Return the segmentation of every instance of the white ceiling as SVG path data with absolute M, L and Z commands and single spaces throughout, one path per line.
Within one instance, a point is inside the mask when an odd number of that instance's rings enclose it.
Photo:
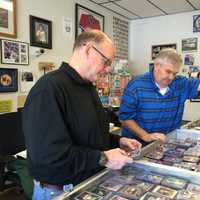
M 88 0 L 103 7 L 128 19 L 131 20 L 141 19 L 151 17 L 166 15 L 184 12 L 189 12 L 191 11 L 200 10 L 200 0 Z

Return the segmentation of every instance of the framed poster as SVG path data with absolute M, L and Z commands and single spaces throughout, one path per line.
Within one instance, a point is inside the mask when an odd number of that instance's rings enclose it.
M 76 17 L 75 15 L 75 37 L 81 33 L 82 32 L 88 29 L 97 29 L 103 31 L 104 31 L 104 16 L 83 6 L 78 4 L 76 4 L 75 13 Z
M 33 46 L 45 48 L 50 49 L 52 49 L 52 22 L 48 20 L 40 18 L 34 16 L 30 16 L 30 45 Z
M 15 38 L 17 37 L 17 33 L 16 18 L 16 0 L 0 0 L 0 36 L 6 37 Z
M 158 45 L 153 45 L 151 51 L 152 60 L 154 60 L 161 50 L 167 48 L 171 48 L 176 49 L 176 44 L 174 43 L 170 44 L 166 44 Z
M 1 41 L 1 63 L 4 64 L 9 64 L 24 65 L 28 65 L 29 63 L 29 47 L 28 43 L 3 39 Z
M 5 68 L 0 68 L 0 92 L 16 92 L 18 89 L 18 71 L 17 69 Z
M 200 32 L 200 15 L 194 15 L 193 18 L 193 32 Z
M 194 38 L 192 38 L 182 39 L 182 51 L 197 51 L 198 42 L 198 38 L 196 37 Z

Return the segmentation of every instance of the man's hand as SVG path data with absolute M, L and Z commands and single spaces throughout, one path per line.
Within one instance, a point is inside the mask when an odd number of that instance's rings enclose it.
M 126 153 L 127 152 L 119 148 L 115 148 L 117 149 L 113 149 L 106 151 L 104 151 L 104 153 L 106 156 L 108 161 L 107 162 L 105 166 L 111 169 L 115 169 L 114 170 L 120 169 L 125 165 L 129 163 L 132 163 L 133 161 L 131 157 Z
M 137 151 L 142 148 L 140 147 L 142 146 L 141 143 L 134 139 L 130 139 L 125 137 L 121 137 L 123 138 L 120 138 L 120 148 L 126 151 L 126 152 L 130 152 L 135 150 Z
M 163 143 L 166 142 L 166 136 L 162 133 L 150 133 L 152 134 L 147 134 L 149 135 L 145 136 L 143 140 L 147 142 L 150 142 L 158 140 Z

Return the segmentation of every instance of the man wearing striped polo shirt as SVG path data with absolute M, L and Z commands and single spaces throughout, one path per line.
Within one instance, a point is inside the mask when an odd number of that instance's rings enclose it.
M 191 79 L 181 76 L 177 76 L 177 74 L 180 70 L 182 63 L 181 55 L 180 57 L 174 49 L 164 49 L 159 53 L 154 62 L 154 66 L 152 70 L 131 80 L 124 91 L 122 98 L 119 115 L 123 127 L 122 131 L 122 135 L 131 138 L 135 138 L 144 144 L 157 140 L 164 142 L 166 138 L 165 135 L 175 129 L 180 128 L 184 109 L 184 104 L 187 99 L 195 98 L 199 95 L 200 85 L 200 79 Z

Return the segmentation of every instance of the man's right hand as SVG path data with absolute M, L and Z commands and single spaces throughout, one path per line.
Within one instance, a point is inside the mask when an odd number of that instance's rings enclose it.
M 104 151 L 104 152 L 106 156 L 108 161 L 107 162 L 105 166 L 111 169 L 118 170 L 116 169 L 120 169 L 125 165 L 129 163 L 132 163 L 133 161 L 131 157 L 129 156 L 128 155 L 125 151 L 119 148 L 115 148 L 117 149 L 113 149 L 106 151 Z
M 163 143 L 166 142 L 166 135 L 162 133 L 150 133 L 152 134 L 147 134 L 144 138 L 143 140 L 146 142 L 150 142 L 158 140 Z

